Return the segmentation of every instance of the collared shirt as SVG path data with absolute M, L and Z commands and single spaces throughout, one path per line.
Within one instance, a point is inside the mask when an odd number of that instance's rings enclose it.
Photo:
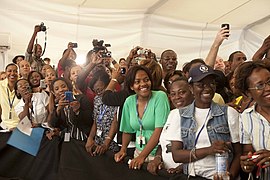
M 261 150 L 262 149 L 266 149 L 270 150 L 270 122 L 266 119 L 259 113 L 255 111 L 256 104 L 254 104 L 254 105 L 244 111 L 240 116 L 240 143 L 243 144 L 252 144 L 253 147 L 255 151 Z
M 16 127 L 19 121 L 19 119 L 14 110 L 14 107 L 18 104 L 19 100 L 15 95 L 15 90 L 11 91 L 10 90 L 8 87 L 8 80 L 6 79 L 0 82 L 0 104 L 2 109 L 1 120 L 2 118 L 1 127 L 4 129 L 10 129 Z M 11 111 L 10 110 L 10 104 L 11 102 L 12 104 L 12 108 Z M 10 118 L 10 111 L 11 112 L 11 120 Z M 14 97 L 14 101 L 13 104 L 12 102 L 13 100 Z M 9 97 L 8 95 L 9 93 Z
M 42 68 L 45 63 L 42 58 L 38 58 L 32 54 L 29 54 L 27 51 L 25 54 L 25 60 L 26 60 L 30 63 L 31 69 L 31 71 L 34 71 L 41 72 Z

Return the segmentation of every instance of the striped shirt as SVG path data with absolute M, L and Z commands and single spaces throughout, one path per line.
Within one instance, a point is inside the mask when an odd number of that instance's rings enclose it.
M 253 147 L 255 151 L 262 150 L 260 149 L 265 149 L 270 150 L 270 122 L 266 119 L 259 113 L 255 111 L 256 104 L 254 104 L 254 105 L 244 111 L 240 116 L 240 143 L 243 144 L 252 144 Z

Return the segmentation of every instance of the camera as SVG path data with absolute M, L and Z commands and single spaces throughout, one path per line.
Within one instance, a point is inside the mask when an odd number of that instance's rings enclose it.
M 139 49 L 137 52 L 138 55 L 148 55 L 149 51 L 148 49 Z
M 126 68 L 125 67 L 121 67 L 121 74 L 125 74 L 126 72 Z
M 42 89 L 46 89 L 46 86 L 45 79 L 41 79 L 40 82 L 40 88 Z
M 69 101 L 67 102 L 72 102 L 73 100 L 73 93 L 70 91 L 66 91 L 65 94 L 65 100 Z
M 41 22 L 40 27 L 41 31 L 44 31 L 44 33 L 47 29 L 43 22 Z
M 78 44 L 77 43 L 73 43 L 71 44 L 72 48 L 77 48 L 78 46 Z
M 94 52 L 98 52 L 101 51 L 101 55 L 103 59 L 104 58 L 111 57 L 111 52 L 107 50 L 107 47 L 111 47 L 111 45 L 109 44 L 104 44 L 103 46 L 104 40 L 97 41 L 99 40 L 95 39 L 92 41 L 93 46 L 94 46 L 93 50 Z
M 102 58 L 112 57 L 111 56 L 111 52 L 109 51 L 105 52 L 102 52 L 101 54 Z

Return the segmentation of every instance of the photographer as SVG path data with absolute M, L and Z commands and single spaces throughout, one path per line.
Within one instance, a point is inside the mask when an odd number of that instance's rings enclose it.
M 77 43 L 75 43 L 69 42 L 68 45 L 67 49 L 64 50 L 62 57 L 59 61 L 58 64 L 57 69 L 58 77 L 66 77 L 64 78 L 68 79 L 70 75 L 69 74 L 69 70 L 70 70 L 69 68 L 66 72 L 68 73 L 63 73 L 65 72 L 65 68 L 63 67 L 66 63 L 67 60 L 71 60 L 75 62 L 75 60 L 77 56 L 77 55 L 73 48 L 77 48 Z
M 31 67 L 31 70 L 40 72 L 42 68 L 43 65 L 45 64 L 41 57 L 42 55 L 42 49 L 41 45 L 36 43 L 34 46 L 34 42 L 38 32 L 42 31 L 46 31 L 46 25 L 45 27 L 43 23 L 39 24 L 41 25 L 36 25 L 34 29 L 34 31 L 29 43 L 27 49 L 25 56 L 25 60 L 26 60 L 30 63 Z

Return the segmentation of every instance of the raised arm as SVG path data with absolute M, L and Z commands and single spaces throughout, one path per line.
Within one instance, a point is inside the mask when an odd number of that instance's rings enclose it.
M 224 40 L 224 39 L 228 39 L 229 31 L 229 30 L 224 29 L 227 27 L 222 27 L 224 28 L 221 28 L 218 32 L 214 41 L 206 58 L 205 61 L 206 64 L 212 67 L 214 67 L 218 51 L 220 46 Z
M 37 35 L 37 33 L 41 31 L 40 25 L 36 25 L 34 28 L 34 31 L 32 36 L 29 42 L 27 49 L 27 53 L 30 54 L 32 53 L 35 39 Z
M 270 34 L 264 41 L 262 45 L 256 52 L 253 56 L 252 59 L 254 61 L 258 61 L 262 60 L 264 56 L 270 48 Z

